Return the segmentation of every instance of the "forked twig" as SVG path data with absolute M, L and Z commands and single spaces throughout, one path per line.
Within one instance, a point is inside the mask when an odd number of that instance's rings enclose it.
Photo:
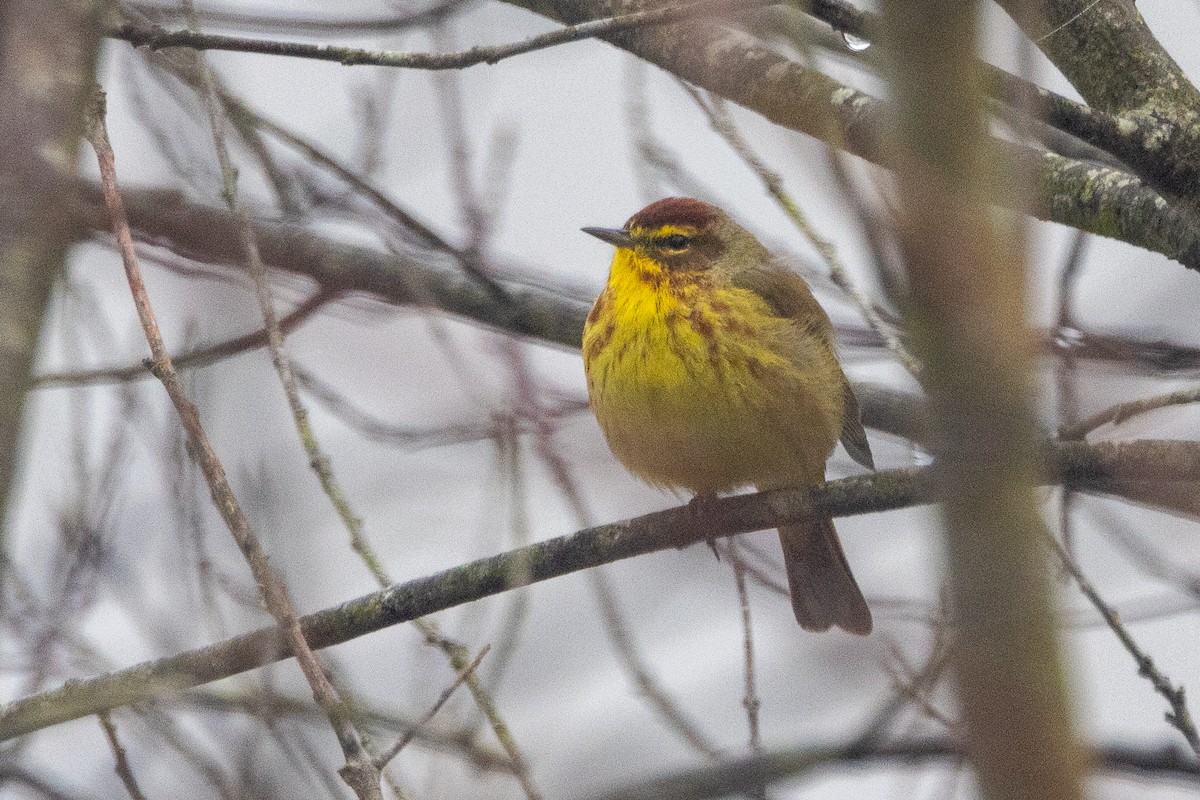
M 1135 416 L 1152 411 L 1173 406 L 1200 402 L 1200 387 L 1194 387 L 1156 396 L 1117 404 L 1103 410 L 1079 422 L 1060 429 L 1059 436 L 1065 440 L 1082 440 L 1091 432 L 1107 424 L 1118 425 Z
M 132 800 L 146 800 L 128 761 L 126 751 L 119 739 L 115 725 L 112 721 L 110 712 L 105 711 L 97 715 L 114 756 L 115 763 L 114 768 Z
M 445 688 L 428 712 L 408 730 L 390 747 L 375 759 L 375 766 L 381 770 L 413 739 L 424 726 L 428 724 L 449 699 L 457 688 L 463 684 L 470 676 L 476 672 L 483 659 L 491 649 L 491 644 L 484 646 L 476 657 L 458 674 L 453 682 Z
M 1142 650 L 1123 624 L 1118 614 L 1101 596 L 1060 543 L 1048 533 L 1045 538 L 1047 544 L 1059 559 L 1063 567 L 1073 578 L 1084 595 L 1100 614 L 1126 650 L 1133 658 L 1138 668 L 1138 674 L 1151 682 L 1154 688 L 1169 704 L 1171 710 L 1164 714 L 1165 720 L 1182 734 L 1196 755 L 1200 757 L 1200 738 L 1185 701 L 1185 691 L 1183 686 L 1176 686 L 1159 670 L 1150 656 Z

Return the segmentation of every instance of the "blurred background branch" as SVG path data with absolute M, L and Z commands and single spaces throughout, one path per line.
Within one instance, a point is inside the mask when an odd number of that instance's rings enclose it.
M 37 2 L 8 2 L 0 6 L 0 108 L 4 109 L 0 126 L 0 533 L 6 531 L 10 499 L 21 447 L 21 421 L 40 333 L 52 285 L 61 271 L 71 239 L 71 211 L 76 195 L 76 164 L 83 127 L 83 107 L 92 83 L 100 40 L 100 3 L 93 0 L 55 0 L 49 4 Z

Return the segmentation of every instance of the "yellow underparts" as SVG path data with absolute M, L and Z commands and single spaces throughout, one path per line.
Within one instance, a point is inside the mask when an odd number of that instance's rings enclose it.
M 840 368 L 827 344 L 805 336 L 795 321 L 775 317 L 762 299 L 746 289 L 717 285 L 711 272 L 674 273 L 632 250 L 621 248 L 615 256 L 607 288 L 598 300 L 584 332 L 584 358 L 592 407 L 614 453 L 632 471 L 652 484 L 702 493 L 715 492 L 749 484 L 765 487 L 818 482 L 823 479 L 825 462 L 840 434 L 842 409 Z

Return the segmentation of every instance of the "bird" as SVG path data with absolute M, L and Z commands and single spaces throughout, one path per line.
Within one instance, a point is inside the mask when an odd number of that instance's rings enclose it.
M 812 486 L 825 480 L 825 464 L 840 439 L 851 457 L 870 470 L 875 466 L 855 395 L 836 355 L 832 324 L 803 278 L 780 263 L 758 239 L 718 207 L 693 198 L 671 197 L 655 201 L 632 216 L 622 228 L 582 227 L 583 231 L 615 247 L 607 282 L 586 319 L 582 347 L 590 405 L 612 452 L 627 469 L 653 486 L 706 498 L 750 484 L 759 490 Z M 853 634 L 868 635 L 873 627 L 871 612 L 851 571 L 830 517 L 818 515 L 779 528 L 793 611 L 801 628 L 819 633 L 835 626 Z

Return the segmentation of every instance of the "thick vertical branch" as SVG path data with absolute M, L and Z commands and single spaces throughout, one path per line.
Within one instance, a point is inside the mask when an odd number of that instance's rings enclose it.
M 994 154 L 986 141 L 976 49 L 976 5 L 955 0 L 930 0 L 920 3 L 886 0 L 885 40 L 899 116 L 893 156 L 902 208 L 901 239 L 912 293 L 909 324 L 927 370 L 925 380 L 932 407 L 939 493 L 943 499 L 955 630 L 952 653 L 969 754 L 987 798 L 1079 798 L 1082 760 L 1072 733 L 1041 544 L 1042 525 L 1032 497 L 1036 464 L 1029 380 L 1034 343 L 1026 327 L 1023 238 L 1017 217 L 1005 222 L 987 203 L 983 177 Z
M 69 210 L 75 194 L 74 180 L 84 103 L 91 85 L 99 39 L 96 0 L 13 0 L 0 4 L 0 527 L 12 486 L 23 405 L 45 307 L 53 279 L 59 273 L 71 235 Z

